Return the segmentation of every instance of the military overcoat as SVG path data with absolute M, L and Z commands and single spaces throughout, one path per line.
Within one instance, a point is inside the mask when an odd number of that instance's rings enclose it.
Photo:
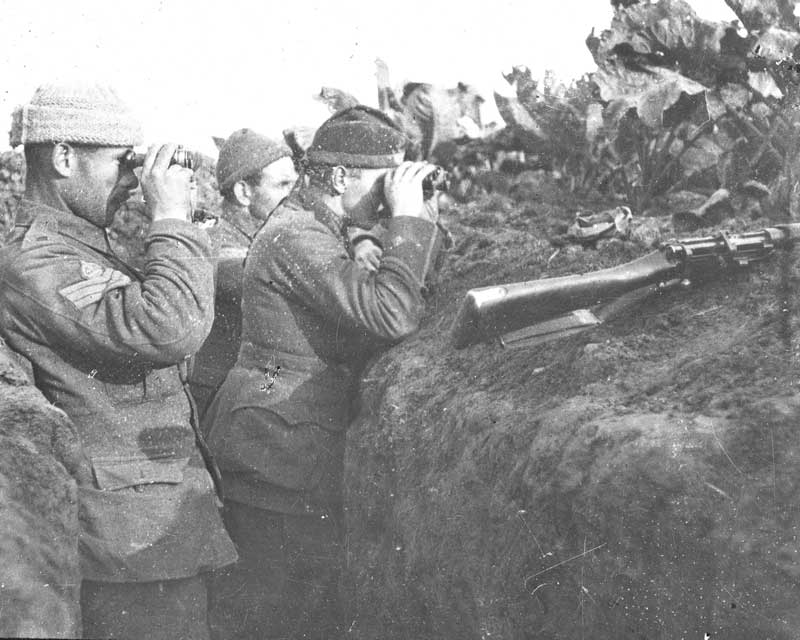
M 216 226 L 209 230 L 216 265 L 215 280 L 215 317 L 210 334 L 194 358 L 190 378 L 192 390 L 203 415 L 214 394 L 224 381 L 227 374 L 235 364 L 239 349 L 241 333 L 241 296 L 244 261 L 255 233 L 264 221 L 253 218 L 245 208 L 222 216 Z
M 212 481 L 199 454 L 189 420 L 190 408 L 176 365 L 196 351 L 208 333 L 213 317 L 213 288 L 209 241 L 206 232 L 178 219 L 153 222 L 147 239 L 144 271 L 137 272 L 113 256 L 104 230 L 77 216 L 23 200 L 21 219 L 33 221 L 0 254 L 0 332 L 10 347 L 31 361 L 36 385 L 54 405 L 64 410 L 76 425 L 93 473 L 92 482 L 79 485 L 80 545 L 83 578 L 100 581 L 131 582 L 184 578 L 233 562 L 237 555 L 220 519 Z
M 422 288 L 436 237 L 436 226 L 429 221 L 404 215 L 389 220 L 378 273 L 370 273 L 353 262 L 342 220 L 308 191 L 299 191 L 279 206 L 256 235 L 245 263 L 242 306 L 242 342 L 238 358 L 205 418 L 210 447 L 215 451 L 225 479 L 226 495 L 239 502 L 286 513 L 320 512 L 341 502 L 344 431 L 352 418 L 352 405 L 359 374 L 366 360 L 379 350 L 415 332 L 423 312 Z

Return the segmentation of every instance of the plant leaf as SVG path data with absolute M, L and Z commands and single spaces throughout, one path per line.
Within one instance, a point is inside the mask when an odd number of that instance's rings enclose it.
M 543 139 L 549 138 L 544 131 L 533 118 L 527 109 L 523 107 L 518 98 L 509 96 L 503 96 L 495 91 L 494 96 L 496 105 L 501 116 L 508 125 L 515 126 L 530 132 Z
M 754 91 L 765 97 L 773 97 L 779 99 L 783 98 L 783 94 L 768 71 L 759 71 L 748 73 L 748 84 Z
M 793 30 L 797 30 L 797 20 L 794 15 L 794 2 L 790 0 L 725 0 L 726 4 L 731 8 L 748 31 L 761 31 L 772 26 Z
M 661 125 L 663 112 L 677 102 L 682 93 L 693 95 L 706 91 L 707 87 L 676 72 L 660 67 L 642 66 L 643 71 L 635 71 L 619 66 L 598 69 L 593 78 L 599 89 L 602 99 L 609 102 L 610 112 L 624 113 L 631 108 L 635 108 L 639 116 L 648 126 L 657 127 Z

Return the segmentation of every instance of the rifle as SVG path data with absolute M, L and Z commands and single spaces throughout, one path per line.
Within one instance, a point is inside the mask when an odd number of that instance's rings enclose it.
M 661 245 L 659 249 L 638 259 L 610 268 L 588 273 L 477 288 L 467 292 L 451 329 L 453 345 L 459 349 L 481 341 L 499 339 L 502 346 L 523 346 L 540 342 L 600 324 L 619 304 L 612 303 L 600 316 L 586 309 L 616 299 L 625 304 L 678 286 L 689 286 L 694 279 L 708 278 L 721 270 L 746 268 L 749 264 L 769 258 L 777 248 L 790 247 L 800 239 L 800 222 L 761 229 L 737 235 L 723 233 L 713 236 L 670 241 Z

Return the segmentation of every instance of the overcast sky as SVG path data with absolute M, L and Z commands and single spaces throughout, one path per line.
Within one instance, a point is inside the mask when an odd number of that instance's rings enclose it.
M 593 63 L 583 41 L 593 26 L 599 31 L 610 24 L 612 10 L 607 0 L 494 0 L 487 2 L 418 0 L 377 2 L 288 0 L 281 2 L 138 0 L 131 2 L 45 0 L 0 0 L 0 117 L 8 121 L 12 107 L 28 100 L 39 83 L 73 78 L 110 81 L 131 104 L 144 123 L 148 142 L 170 139 L 207 152 L 213 152 L 212 135 L 224 137 L 236 128 L 248 126 L 274 136 L 290 125 L 318 125 L 329 113 L 313 96 L 323 84 L 346 90 L 367 104 L 377 104 L 373 61 L 379 56 L 388 63 L 394 86 L 408 80 L 453 85 L 462 80 L 488 93 L 505 85 L 500 73 L 515 64 L 526 64 L 539 76 L 549 68 L 565 81 L 592 70 Z M 722 0 L 689 0 L 700 16 L 715 19 L 734 19 Z M 6 123 L 0 129 L 0 148 L 7 148 Z

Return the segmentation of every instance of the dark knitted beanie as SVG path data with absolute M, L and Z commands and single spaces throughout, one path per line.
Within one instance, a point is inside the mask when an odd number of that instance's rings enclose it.
M 307 153 L 307 159 L 312 164 L 339 165 L 363 168 L 383 168 L 399 166 L 403 161 L 408 140 L 403 131 L 387 116 L 379 110 L 362 105 L 358 105 L 338 112 L 322 124 L 316 133 Z
M 245 128 L 236 131 L 227 139 L 220 149 L 216 170 L 217 181 L 220 192 L 225 192 L 238 181 L 260 171 L 273 162 L 283 157 L 292 156 L 291 151 L 284 143 L 273 140 L 250 129 Z

